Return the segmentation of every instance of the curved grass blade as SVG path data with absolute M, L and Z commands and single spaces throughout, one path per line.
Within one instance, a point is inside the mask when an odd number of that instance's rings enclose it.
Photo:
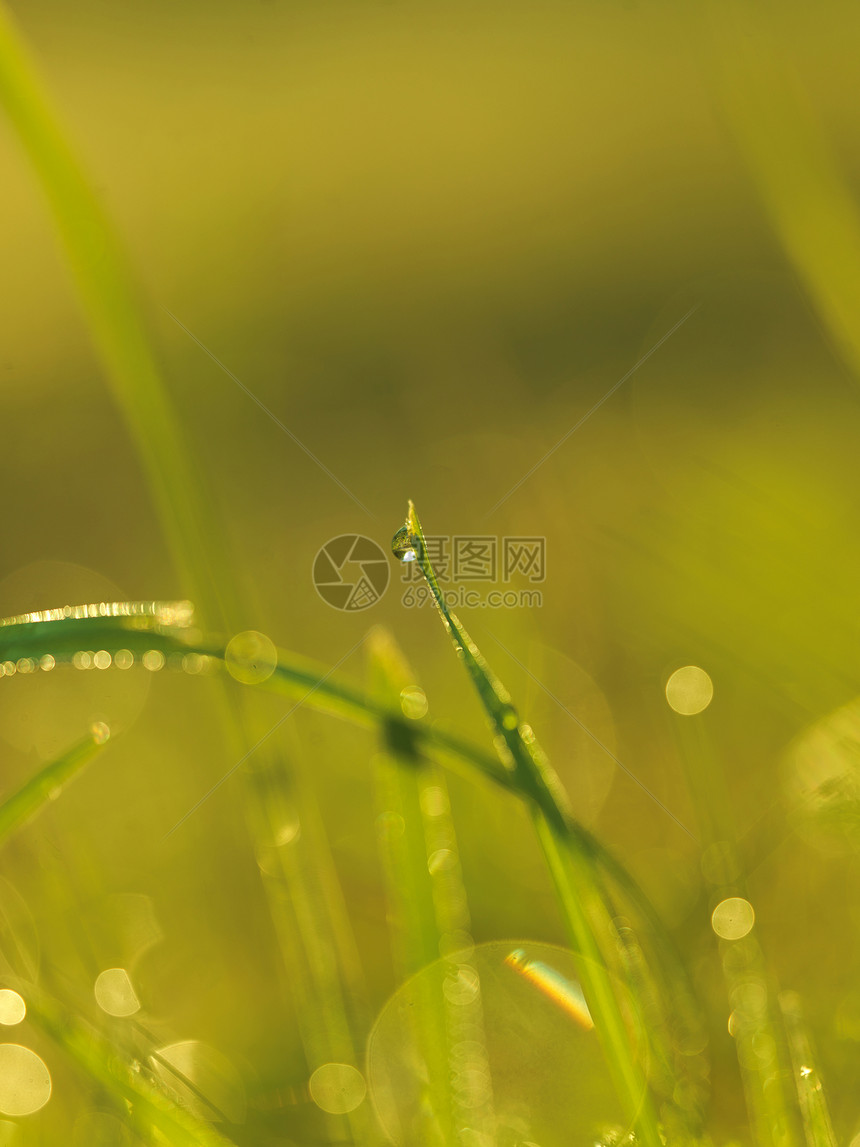
M 103 748 L 109 736 L 107 726 L 96 726 L 90 734 L 40 770 L 18 790 L 0 803 L 0 846 L 24 824 L 37 815 L 44 806 L 55 799 L 59 791 L 72 781 Z
M 251 687 L 299 700 L 305 707 L 343 719 L 366 728 L 385 728 L 388 741 L 423 760 L 438 763 L 471 779 L 478 775 L 522 799 L 535 802 L 553 816 L 552 802 L 546 792 L 526 791 L 519 778 L 495 756 L 438 726 L 407 720 L 390 696 L 366 693 L 327 670 L 322 664 L 280 649 L 272 677 Z M 82 618 L 62 617 L 62 610 L 47 611 L 56 619 L 24 622 L 13 619 L 0 625 L 0 666 L 25 658 L 37 665 L 44 656 L 57 663 L 72 663 L 76 653 L 103 650 L 116 662 L 117 654 L 130 654 L 136 665 L 146 664 L 145 654 L 158 653 L 160 664 L 197 673 L 205 671 L 210 663 L 222 667 L 225 655 L 225 642 L 162 623 L 160 614 L 100 616 L 97 612 Z M 664 943 L 663 954 L 678 975 L 681 968 L 655 911 L 625 868 L 588 830 L 573 820 L 557 822 L 577 849 L 591 858 L 625 897 L 625 913 L 633 908 L 652 934 Z
M 636 1131 L 638 1140 L 648 1147 L 661 1147 L 661 1138 L 645 1078 L 633 1053 L 625 1018 L 604 962 L 604 954 L 614 941 L 612 924 L 602 900 L 588 855 L 571 845 L 569 827 L 571 820 L 566 795 L 529 727 L 521 724 L 507 692 L 455 615 L 447 607 L 428 556 L 420 522 L 410 500 L 406 526 L 408 537 L 454 647 L 470 676 L 493 726 L 497 751 L 503 764 L 533 801 L 533 816 L 537 833 L 553 880 L 573 946 L 582 959 L 578 961 L 580 979 L 618 1095 Z
M 100 606 L 77 607 L 69 618 L 61 609 L 0 622 L 0 668 L 24 658 L 35 667 L 46 657 L 49 663 L 82 663 L 75 657 L 85 651 L 90 665 L 99 649 L 116 663 L 171 667 L 197 673 L 224 665 L 225 642 L 184 627 L 189 618 L 189 603 L 139 603 L 147 607 L 134 611 L 134 603 L 113 603 L 100 612 Z M 479 775 L 530 804 L 555 812 L 550 792 L 526 790 L 517 775 L 492 755 L 435 725 L 407 720 L 390 695 L 369 695 L 326 671 L 322 665 L 281 650 L 272 676 L 252 687 L 288 696 L 311 708 L 365 727 L 384 730 L 387 743 L 406 756 L 422 762 L 439 764 L 472 779 Z M 686 1030 L 681 1042 L 699 1044 L 700 1018 L 679 957 L 651 905 L 627 871 L 595 837 L 575 821 L 554 816 L 556 828 L 573 850 L 603 875 L 603 899 L 609 904 L 609 886 L 622 898 L 616 907 L 635 922 L 637 934 L 650 948 L 648 970 Z M 184 625 L 169 624 L 179 619 Z
M 163 1147 L 165 1142 L 174 1147 L 229 1147 L 231 1141 L 210 1125 L 174 1103 L 156 1086 L 148 1081 L 132 1060 L 125 1055 L 94 1028 L 50 996 L 33 985 L 21 988 L 27 999 L 28 1018 L 50 1037 L 90 1079 L 130 1105 L 133 1113 L 133 1124 L 157 1147 Z

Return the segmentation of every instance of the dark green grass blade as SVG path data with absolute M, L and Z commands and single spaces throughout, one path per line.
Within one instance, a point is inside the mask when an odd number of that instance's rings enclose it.
M 661 1140 L 645 1077 L 632 1049 L 629 1031 L 604 960 L 604 953 L 614 945 L 614 933 L 588 855 L 571 844 L 570 815 L 564 791 L 528 727 L 521 725 L 508 693 L 454 614 L 449 611 L 426 553 L 423 531 L 411 501 L 406 526 L 416 545 L 416 555 L 452 642 L 480 697 L 495 733 L 495 743 L 503 764 L 534 803 L 535 826 L 559 899 L 572 943 L 579 956 L 579 975 L 618 1095 L 636 1130 L 639 1141 L 649 1147 L 661 1147 Z
M 39 771 L 19 789 L 0 803 L 0 846 L 24 824 L 38 814 L 45 804 L 54 800 L 59 792 L 82 771 L 104 746 L 107 737 L 98 731 L 89 735 Z

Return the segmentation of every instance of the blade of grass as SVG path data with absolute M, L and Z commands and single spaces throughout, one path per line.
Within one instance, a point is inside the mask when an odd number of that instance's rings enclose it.
M 497 757 L 434 724 L 408 721 L 388 697 L 365 693 L 337 675 L 329 673 L 323 665 L 290 652 L 280 651 L 272 676 L 253 687 L 301 701 L 305 707 L 369 728 L 385 728 L 390 739 L 427 760 L 431 760 L 472 779 L 477 774 L 524 800 L 535 801 L 551 815 L 551 802 L 545 793 L 525 791 L 518 777 L 502 764 Z M 207 672 L 211 664 L 224 667 L 225 643 L 214 637 L 160 625 L 151 617 L 94 617 L 0 625 L 0 666 L 25 658 L 37 664 L 46 655 L 58 663 L 69 663 L 79 650 L 104 650 L 114 658 L 122 650 L 132 653 L 138 665 L 146 652 L 157 651 L 168 667 L 174 665 L 188 672 Z M 675 964 L 679 963 L 655 911 L 625 868 L 589 831 L 571 819 L 564 827 L 575 847 L 592 858 L 601 867 L 652 932 L 664 941 L 666 959 Z
M 141 317 L 142 310 L 124 254 L 104 211 L 65 137 L 33 63 L 6 5 L 0 2 L 0 100 L 34 170 L 46 198 L 75 283 L 93 341 L 130 434 L 140 455 L 170 549 L 185 586 L 211 624 L 224 626 L 229 615 L 236 616 L 236 602 L 224 573 L 218 532 L 213 527 L 209 504 L 201 492 L 190 454 L 180 432 L 162 375 Z
M 447 957 L 451 976 L 469 975 L 477 983 L 477 971 L 470 962 L 470 920 L 467 898 L 458 860 L 456 836 L 445 777 L 438 768 L 421 760 L 413 741 L 391 735 L 391 726 L 376 764 L 377 787 L 383 807 L 381 820 L 390 830 L 381 836 L 386 866 L 396 972 L 401 983 L 441 956 Z M 423 1144 L 442 1147 L 456 1140 L 456 1127 L 469 1126 L 474 1134 L 493 1137 L 495 1119 L 490 1096 L 458 1093 L 451 1085 L 451 1079 L 486 1078 L 488 1062 L 479 992 L 467 1003 L 452 1004 L 434 981 L 424 976 L 414 984 L 415 1007 L 409 1009 L 408 1021 L 413 1042 L 427 1072 L 418 1133 Z M 376 690 L 393 705 L 399 705 L 403 689 L 416 686 L 416 677 L 391 636 L 378 628 L 367 639 Z M 464 1069 L 451 1052 L 458 1043 L 469 1048 L 470 1060 Z M 468 1027 L 468 1045 L 457 1035 Z
M 437 726 L 406 720 L 390 696 L 368 695 L 326 671 L 322 665 L 281 651 L 272 676 L 255 687 L 296 699 L 307 706 L 362 726 L 384 730 L 387 743 L 396 746 L 404 756 L 442 765 L 472 779 L 479 774 L 528 803 L 553 810 L 551 797 L 545 791 L 525 792 L 518 777 L 491 755 Z M 168 665 L 201 672 L 224 664 L 224 643 L 187 629 L 169 627 L 158 623 L 163 610 L 130 617 L 124 603 L 118 603 L 111 616 L 100 616 L 95 605 L 88 616 L 64 618 L 61 611 L 52 611 L 53 621 L 18 621 L 0 625 L 0 658 L 25 658 L 37 665 L 41 657 L 50 656 L 51 662 L 69 662 L 80 649 L 103 649 L 114 657 L 121 651 L 131 652 L 139 664 L 145 653 L 157 651 Z M 662 1011 L 682 1023 L 682 1029 L 672 1046 L 694 1045 L 694 1051 L 679 1054 L 693 1055 L 705 1042 L 698 1037 L 702 1025 L 680 960 L 655 911 L 627 871 L 595 837 L 573 820 L 556 824 L 574 850 L 587 859 L 621 895 L 624 915 L 635 919 L 637 934 L 652 954 L 648 972 L 661 983 L 661 995 L 671 1004 Z M 291 950 L 290 942 L 284 937 L 282 951 Z M 608 885 L 603 887 L 604 898 L 609 902 Z
M 61 790 L 76 777 L 103 748 L 108 737 L 102 729 L 97 729 L 40 770 L 19 789 L 0 804 L 0 847 L 24 824 L 37 815 L 46 804 L 53 801 Z
M 146 1079 L 137 1066 L 94 1028 L 45 992 L 31 984 L 20 989 L 26 996 L 28 1018 L 52 1039 L 91 1080 L 129 1103 L 135 1111 L 134 1122 L 137 1130 L 145 1133 L 153 1144 L 162 1147 L 165 1141 L 173 1147 L 227 1147 L 232 1141 L 218 1132 L 209 1124 L 176 1105 L 157 1087 Z
M 781 59 L 775 34 L 768 24 L 767 9 L 744 0 L 722 0 L 705 6 L 707 21 L 705 42 L 711 43 L 717 82 L 729 122 L 774 228 L 840 353 L 856 375 L 860 375 L 860 215 L 850 189 L 820 130 L 786 59 Z
M 42 186 L 72 273 L 94 345 L 104 367 L 115 398 L 140 456 L 168 544 L 181 579 L 209 623 L 228 632 L 239 629 L 241 594 L 224 555 L 223 532 L 218 529 L 177 419 L 146 328 L 142 309 L 126 259 L 110 223 L 62 131 L 33 64 L 6 6 L 0 1 L 0 100 Z M 255 706 L 230 693 L 219 711 L 226 742 L 238 759 L 244 746 L 257 744 L 263 732 Z
M 361 995 L 348 954 L 344 953 L 346 923 L 336 901 L 340 894 L 322 822 L 302 771 L 296 768 L 296 752 L 289 768 L 285 758 L 271 755 L 248 773 L 249 818 L 269 907 L 287 973 L 303 1047 L 310 1072 L 327 1063 L 347 1064 L 359 1070 L 354 1009 Z M 351 1142 L 370 1146 L 379 1140 L 366 1102 L 344 1115 L 325 1115 L 334 1139 L 342 1142 L 346 1127 Z
M 732 1029 L 753 1132 L 759 1147 L 797 1147 L 801 1138 L 799 1113 L 787 1078 L 789 1053 L 775 1010 L 775 987 L 757 937 L 758 927 L 754 925 L 738 937 L 718 939 L 724 978 L 732 1008 Z M 723 783 L 720 765 L 708 728 L 708 710 L 692 715 L 673 714 L 673 727 L 701 826 L 701 837 L 707 846 L 718 848 L 722 863 L 710 869 L 708 878 L 712 886 L 711 909 L 731 897 L 750 902 L 742 865 L 730 826 L 729 799 Z
M 803 1010 L 800 995 L 795 992 L 782 992 L 778 998 L 787 1035 L 794 1076 L 803 1123 L 807 1147 L 838 1147 L 830 1117 L 826 1097 L 820 1077 L 815 1065 L 815 1058 L 803 1017 Z
M 574 949 L 579 954 L 578 969 L 583 989 L 600 1038 L 615 1088 L 640 1142 L 650 1147 L 660 1147 L 662 1142 L 644 1074 L 633 1052 L 625 1019 L 604 961 L 603 951 L 596 930 L 602 931 L 606 947 L 613 943 L 611 924 L 594 881 L 593 870 L 587 855 L 571 845 L 570 818 L 566 795 L 528 726 L 521 725 L 508 693 L 454 614 L 448 610 L 428 556 L 423 533 L 414 505 L 410 503 L 405 527 L 414 543 L 416 557 L 456 651 L 473 682 L 495 732 L 496 748 L 503 763 L 533 798 L 533 816 L 537 835 L 553 880 Z

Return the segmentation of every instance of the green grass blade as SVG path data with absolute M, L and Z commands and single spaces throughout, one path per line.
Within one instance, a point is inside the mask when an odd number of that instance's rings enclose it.
M 406 525 L 421 568 L 452 642 L 480 697 L 495 732 L 496 747 L 502 761 L 537 806 L 534 813 L 537 834 L 557 892 L 573 947 L 579 953 L 579 975 L 618 1095 L 637 1133 L 638 1140 L 649 1147 L 661 1147 L 661 1138 L 644 1076 L 632 1050 L 629 1032 L 604 959 L 596 928 L 602 930 L 608 946 L 612 930 L 587 856 L 571 846 L 570 817 L 566 795 L 528 726 L 521 725 L 508 693 L 454 614 L 448 609 L 426 552 L 423 532 L 414 507 L 410 501 Z
M 775 986 L 759 942 L 757 924 L 735 937 L 720 936 L 718 944 L 724 977 L 732 1010 L 732 1029 L 752 1130 L 758 1147 L 797 1147 L 801 1138 L 800 1121 L 795 1096 L 787 1078 L 789 1054 L 775 1003 Z M 708 710 L 691 716 L 673 713 L 673 726 L 701 824 L 701 835 L 705 845 L 718 850 L 723 862 L 709 869 L 712 910 L 725 900 L 736 897 L 749 902 L 742 863 L 733 838 L 728 796 L 723 783 L 719 761 L 707 730 Z
M 295 748 L 289 766 L 283 756 L 270 753 L 247 774 L 249 820 L 270 911 L 287 976 L 300 1036 L 310 1072 L 327 1063 L 347 1064 L 360 1070 L 355 1009 L 362 994 L 349 953 L 345 953 L 347 923 L 324 829 L 306 779 L 298 767 Z M 367 1101 L 345 1115 L 324 1116 L 334 1141 L 343 1141 L 345 1128 L 351 1142 L 371 1146 L 377 1139 Z
M 720 1 L 707 6 L 706 36 L 712 47 L 716 78 L 726 115 L 768 214 L 768 219 L 784 247 L 834 343 L 856 375 L 860 375 L 860 216 L 850 183 L 843 175 L 794 73 L 792 61 L 780 57 L 779 38 L 781 27 L 768 27 L 770 11 L 747 0 Z
M 443 872 L 433 865 L 433 858 L 441 848 L 456 856 L 457 846 L 446 781 L 440 769 L 422 759 L 413 740 L 394 735 L 390 726 L 384 727 L 384 751 L 377 756 L 375 771 L 380 804 L 380 839 L 386 876 L 395 971 L 400 984 L 442 955 L 471 944 L 469 911 L 458 863 L 445 865 Z M 433 991 L 435 982 L 424 978 L 415 986 L 415 1004 L 408 1016 L 412 1039 L 427 1072 L 419 1140 L 428 1147 L 445 1147 L 456 1140 L 455 1129 L 466 1119 L 474 1126 L 476 1111 L 461 1112 L 452 1086 L 452 1052 L 457 1024 L 464 1021 L 444 996 Z M 416 678 L 390 634 L 378 628 L 368 638 L 374 692 L 398 706 L 403 689 L 416 685 Z M 472 1043 L 483 1030 L 480 1022 L 471 1024 Z M 455 963 L 461 968 L 467 958 L 460 955 Z M 486 1060 L 486 1047 L 478 1052 Z
M 14 21 L 0 0 L 0 100 L 45 193 L 86 317 L 92 341 L 104 367 L 115 398 L 139 454 L 170 550 L 183 583 L 209 623 L 226 632 L 239 628 L 241 613 L 237 584 L 223 558 L 223 532 L 217 529 L 189 450 L 177 422 L 162 374 L 148 335 L 142 309 L 126 259 L 110 223 L 62 131 Z M 227 743 L 239 757 L 242 743 L 256 745 L 268 732 L 258 724 L 256 712 L 232 692 L 219 710 Z M 136 633 L 129 632 L 123 649 L 145 651 Z M 169 654 L 180 660 L 190 651 L 175 647 Z
M 399 983 L 439 957 L 440 935 L 428 866 L 428 844 L 425 838 L 425 809 L 429 792 L 439 795 L 440 803 L 448 800 L 441 773 L 421 759 L 416 740 L 394 734 L 388 725 L 382 725 L 382 748 L 375 762 L 375 776 L 380 813 L 378 821 L 380 845 L 387 877 L 387 892 L 395 971 Z M 381 698 L 394 709 L 399 706 L 401 690 L 416 683 L 392 637 L 385 631 L 374 629 L 367 640 L 373 695 Z
M 46 804 L 55 800 L 59 792 L 78 775 L 101 750 L 108 738 L 107 726 L 98 727 L 89 735 L 40 770 L 19 789 L 0 803 L 0 846 L 23 825 L 37 815 Z
M 803 1017 L 801 998 L 797 992 L 782 992 L 779 1001 L 787 1036 L 807 1147 L 837 1147 L 837 1141 L 833 1130 L 823 1085 L 815 1065 L 815 1058 Z
M 147 334 L 133 280 L 115 233 L 65 137 L 25 45 L 5 4 L 0 3 L 0 100 L 44 192 L 80 298 L 92 338 L 133 441 L 142 460 L 165 534 L 184 585 L 211 624 L 222 626 L 235 603 L 224 599 L 229 593 L 218 551 L 218 532 L 212 528 L 208 506 L 176 420 L 161 372 Z
M 407 751 L 473 779 L 477 774 L 522 799 L 533 801 L 550 813 L 553 806 L 545 793 L 526 791 L 519 778 L 494 755 L 437 725 L 408 721 L 389 695 L 369 694 L 326 669 L 325 665 L 281 649 L 272 676 L 254 687 L 299 701 L 303 706 L 366 728 L 386 728 L 390 737 Z M 77 652 L 104 650 L 114 659 L 122 651 L 130 652 L 139 666 L 147 652 L 156 651 L 164 660 L 164 665 L 193 673 L 206 672 L 213 664 L 223 667 L 226 646 L 222 640 L 160 623 L 156 614 L 135 616 L 91 617 L 0 624 L 0 662 L 13 665 L 22 657 L 36 663 L 47 654 L 57 663 L 70 663 Z M 591 833 L 572 820 L 563 827 L 577 849 L 591 856 L 656 935 L 663 929 L 653 909 L 627 871 Z M 175 612 L 175 604 L 158 603 Z M 666 948 L 666 958 L 677 960 Z
M 115 1096 L 131 1105 L 135 1127 L 158 1147 L 168 1144 L 172 1147 L 227 1147 L 232 1141 L 221 1134 L 213 1127 L 177 1105 L 154 1084 L 149 1082 L 136 1064 L 94 1028 L 45 992 L 29 985 L 20 989 L 26 996 L 29 1019 L 50 1037 L 89 1078 Z

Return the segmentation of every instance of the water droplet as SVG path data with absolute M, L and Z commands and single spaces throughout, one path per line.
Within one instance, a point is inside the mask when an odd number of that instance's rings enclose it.
M 408 527 L 404 525 L 395 534 L 392 540 L 391 546 L 393 554 L 402 562 L 410 562 L 416 560 L 420 543 L 417 537 L 410 532 Z

